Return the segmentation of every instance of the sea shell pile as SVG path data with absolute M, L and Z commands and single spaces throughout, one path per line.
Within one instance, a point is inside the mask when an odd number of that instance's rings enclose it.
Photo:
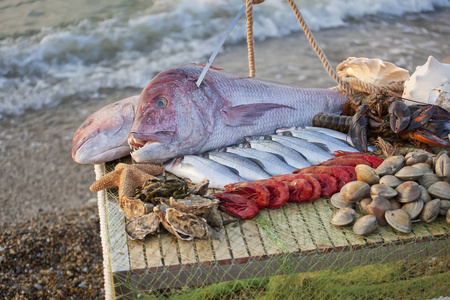
M 389 225 L 395 230 L 402 233 L 411 233 L 412 222 L 420 221 L 431 223 L 440 215 L 446 216 L 446 220 L 450 225 L 450 158 L 445 150 L 435 156 L 421 152 L 410 152 L 406 156 L 398 155 L 388 157 L 375 169 L 365 165 L 356 166 L 357 181 L 350 182 L 343 186 L 339 193 L 334 194 L 330 200 L 332 205 L 338 209 L 331 215 L 330 222 L 336 226 L 348 226 L 353 224 L 353 231 L 359 235 L 367 235 L 373 232 L 379 226 Z M 363 216 L 357 219 L 356 207 Z
M 180 239 L 189 241 L 195 238 L 208 238 L 211 234 L 211 227 L 222 227 L 222 219 L 218 211 L 219 200 L 213 197 L 207 196 L 208 186 L 207 180 L 199 184 L 191 186 L 185 179 L 169 179 L 164 181 L 152 179 L 146 182 L 141 188 L 137 188 L 134 197 L 123 196 L 120 202 L 120 206 L 127 220 L 125 228 L 127 234 L 131 240 L 137 239 L 142 240 L 148 235 L 154 234 L 160 231 L 160 223 L 168 231 Z

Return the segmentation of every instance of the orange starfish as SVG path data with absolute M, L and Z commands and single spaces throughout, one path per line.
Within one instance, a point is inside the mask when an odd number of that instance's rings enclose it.
M 105 175 L 90 186 L 90 191 L 96 192 L 116 185 L 119 189 L 119 200 L 123 196 L 134 197 L 134 188 L 141 186 L 149 179 L 155 179 L 154 175 L 160 174 L 163 170 L 161 166 L 152 164 L 129 164 L 119 163 L 112 172 Z

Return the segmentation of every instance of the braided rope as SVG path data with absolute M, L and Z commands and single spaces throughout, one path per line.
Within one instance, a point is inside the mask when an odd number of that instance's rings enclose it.
M 249 71 L 249 76 L 254 78 L 255 74 L 255 67 L 254 48 L 253 27 L 253 17 L 252 13 L 253 9 L 253 0 L 246 0 L 246 6 L 247 28 L 247 43 L 248 49 Z

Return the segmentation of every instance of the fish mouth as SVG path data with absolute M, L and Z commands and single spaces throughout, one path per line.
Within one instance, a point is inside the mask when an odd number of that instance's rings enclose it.
M 170 143 L 171 139 L 172 141 L 173 132 L 167 131 L 161 131 L 163 132 L 150 133 L 152 134 L 139 133 L 131 132 L 129 135 L 128 139 L 128 143 L 134 150 L 138 150 L 145 146 L 146 145 L 154 143 L 158 143 L 165 144 Z

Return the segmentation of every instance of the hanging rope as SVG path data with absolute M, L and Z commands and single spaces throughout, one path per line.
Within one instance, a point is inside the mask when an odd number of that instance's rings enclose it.
M 378 93 L 384 90 L 395 92 L 401 92 L 402 86 L 376 86 L 362 81 L 356 78 L 341 78 L 329 62 L 326 56 L 322 50 L 318 45 L 314 36 L 305 21 L 297 6 L 293 0 L 288 0 L 288 1 L 296 16 L 308 40 L 324 66 L 329 75 L 336 81 L 340 89 L 351 95 L 357 91 L 369 93 Z M 255 77 L 254 49 L 253 26 L 252 5 L 261 3 L 265 0 L 246 0 L 247 32 L 248 57 L 249 61 L 249 77 Z

